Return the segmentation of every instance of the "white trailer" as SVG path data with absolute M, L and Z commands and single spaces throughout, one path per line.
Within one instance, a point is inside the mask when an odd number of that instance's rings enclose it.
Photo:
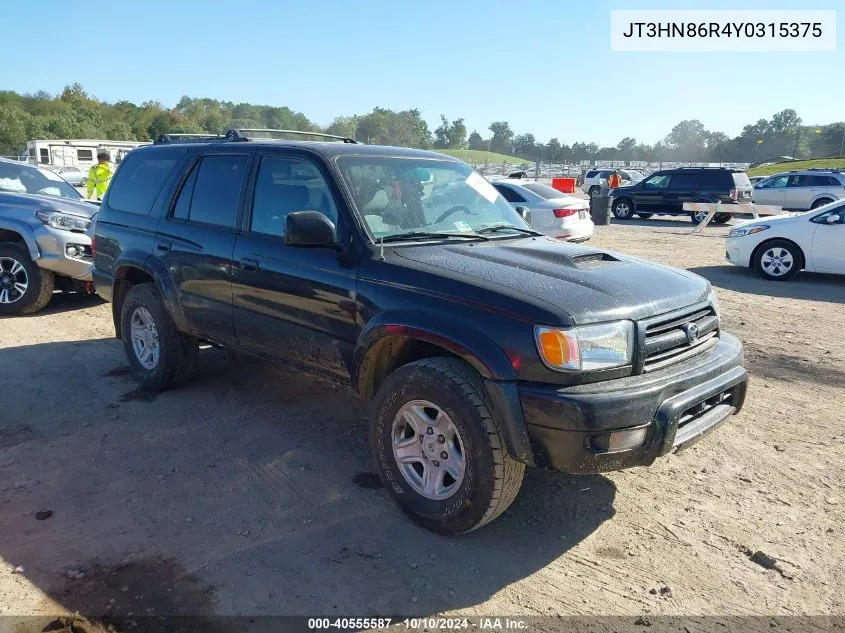
M 116 164 L 120 163 L 129 151 L 139 146 L 150 144 L 150 142 L 103 140 L 98 139 L 56 139 L 52 140 L 32 140 L 27 143 L 27 158 L 30 163 L 39 165 L 56 167 L 67 166 L 75 166 L 85 170 L 97 163 L 97 153 L 104 150 L 109 153 L 111 163 Z

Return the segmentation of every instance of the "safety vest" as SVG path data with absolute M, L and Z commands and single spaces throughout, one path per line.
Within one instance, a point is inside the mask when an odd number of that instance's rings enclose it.
M 109 165 L 98 164 L 92 166 L 89 170 L 87 180 L 87 196 L 90 200 L 96 190 L 96 199 L 102 199 L 112 176 L 112 172 Z
M 609 176 L 608 181 L 608 188 L 615 188 L 620 186 L 621 182 L 621 178 L 619 174 L 614 173 Z

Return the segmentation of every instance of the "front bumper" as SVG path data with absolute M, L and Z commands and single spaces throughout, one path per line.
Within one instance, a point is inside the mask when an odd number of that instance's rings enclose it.
M 550 469 L 574 473 L 595 473 L 649 465 L 659 456 L 688 447 L 719 426 L 730 416 L 739 412 L 744 402 L 748 377 L 742 363 L 742 344 L 735 338 L 723 332 L 719 343 L 705 352 L 659 371 L 605 382 L 562 388 L 551 385 L 521 384 L 519 388 L 519 396 L 536 465 Z M 610 452 L 596 447 L 604 444 L 612 432 L 643 428 L 646 437 L 641 444 L 629 450 Z
M 741 241 L 744 238 L 740 237 L 741 238 L 731 238 L 726 240 L 726 251 L 725 255 L 727 261 L 735 265 L 746 267 L 750 266 L 750 253 L 749 249 L 745 247 L 745 243 Z
M 88 234 L 61 230 L 44 225 L 39 227 L 33 231 L 40 255 L 37 261 L 38 266 L 44 269 L 50 270 L 57 274 L 82 281 L 92 281 L 91 273 L 93 261 L 90 256 L 91 250 L 91 238 Z M 85 257 L 73 257 L 68 254 L 68 246 L 84 248 L 89 255 Z

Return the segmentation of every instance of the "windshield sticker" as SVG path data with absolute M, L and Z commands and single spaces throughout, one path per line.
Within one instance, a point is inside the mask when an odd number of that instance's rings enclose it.
M 463 221 L 458 221 L 454 223 L 454 224 L 457 229 L 462 232 L 471 232 L 472 230 L 471 226 L 465 222 Z
M 65 182 L 60 176 L 49 170 L 45 169 L 39 169 L 39 172 L 48 179 L 54 181 L 61 182 Z
M 495 188 L 485 179 L 477 173 L 473 172 L 466 178 L 466 183 L 491 203 L 495 202 L 499 195 Z

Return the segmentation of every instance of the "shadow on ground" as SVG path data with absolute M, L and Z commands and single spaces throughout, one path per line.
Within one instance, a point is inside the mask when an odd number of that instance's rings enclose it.
M 10 569 L 22 565 L 25 578 L 63 608 L 100 618 L 176 615 L 307 615 L 428 614 L 477 605 L 516 582 L 543 569 L 614 516 L 615 485 L 602 476 L 567 476 L 528 470 L 522 492 L 508 512 L 492 524 L 463 538 L 443 538 L 417 527 L 393 505 L 373 474 L 368 445 L 368 406 L 343 389 L 258 361 L 204 349 L 200 376 L 185 388 L 140 399 L 128 374 L 120 341 L 104 339 L 6 349 L 0 361 L 0 383 L 17 393 L 4 410 L 0 426 L 0 555 Z M 202 630 L 218 631 L 223 624 L 215 620 Z
M 690 268 L 689 270 L 706 278 L 716 287 L 748 294 L 833 303 L 845 303 L 845 287 L 841 276 L 802 272 L 790 281 L 766 281 L 749 269 L 731 265 Z

